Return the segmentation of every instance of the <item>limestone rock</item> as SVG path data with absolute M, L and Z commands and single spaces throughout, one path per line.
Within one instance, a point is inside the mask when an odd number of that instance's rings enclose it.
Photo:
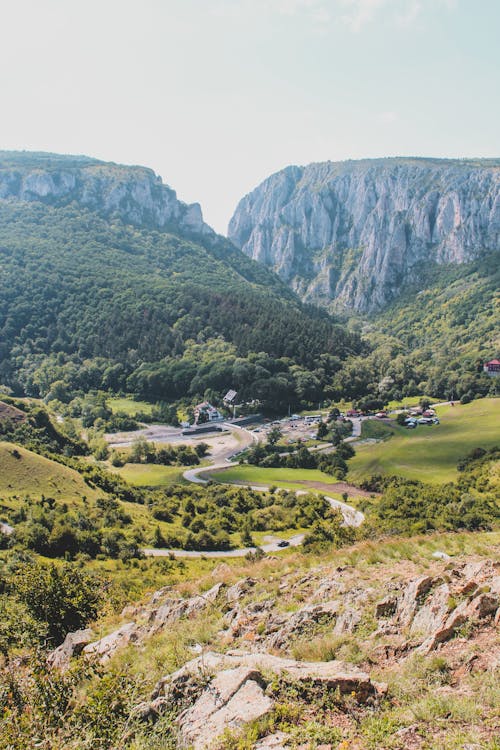
M 79 655 L 82 651 L 92 640 L 94 633 L 91 629 L 82 629 L 67 634 L 63 643 L 50 653 L 47 658 L 47 662 L 50 667 L 59 669 L 63 671 L 68 668 L 72 657 Z
M 127 645 L 138 641 L 141 634 L 141 630 L 133 621 L 122 626 L 108 635 L 94 642 L 90 643 L 84 647 L 83 651 L 86 656 L 96 658 L 102 663 L 110 660 L 117 650 Z
M 273 702 L 264 692 L 262 678 L 258 671 L 247 667 L 236 667 L 219 673 L 212 681 L 209 689 L 205 690 L 192 707 L 183 712 L 178 718 L 183 745 L 188 747 L 192 746 L 196 750 L 203 750 L 211 745 L 214 739 L 221 735 L 226 728 L 236 729 L 248 722 L 264 716 L 271 710 Z
M 305 167 L 291 166 L 271 176 L 241 200 L 229 224 L 228 235 L 234 244 L 255 260 L 271 268 L 305 300 L 327 305 L 333 300 L 362 312 L 380 308 L 398 296 L 404 285 L 417 279 L 421 263 L 467 263 L 483 252 L 499 251 L 500 243 L 500 163 L 496 160 L 479 161 L 396 158 L 311 164 Z
M 240 600 L 256 583 L 255 579 L 250 578 L 246 578 L 239 581 L 232 586 L 227 589 L 226 594 L 226 599 L 228 603 L 232 604 Z
M 264 674 L 269 673 L 283 675 L 292 680 L 311 682 L 318 685 L 338 690 L 343 694 L 351 694 L 353 691 L 361 702 L 375 693 L 375 688 L 367 674 L 356 667 L 337 660 L 326 662 L 302 662 L 294 659 L 275 656 L 268 653 L 259 653 L 241 652 L 236 650 L 223 654 L 208 652 L 190 661 L 173 674 L 162 679 L 155 688 L 153 698 L 160 696 L 173 685 L 183 685 L 191 677 L 201 678 L 224 670 L 242 667 L 250 668 Z
M 139 226 L 151 226 L 158 229 L 176 226 L 185 233 L 194 236 L 212 237 L 215 233 L 203 220 L 199 203 L 188 205 L 178 200 L 176 193 L 169 187 L 151 170 L 144 167 L 131 167 L 102 162 L 84 157 L 55 157 L 60 164 L 46 166 L 42 163 L 30 166 L 25 162 L 17 161 L 11 153 L 9 159 L 11 166 L 0 169 L 0 200 L 16 199 L 23 201 L 48 203 L 52 205 L 63 206 L 75 202 L 106 217 L 118 217 L 126 222 Z
M 428 576 L 422 576 L 411 581 L 407 586 L 402 598 L 398 600 L 398 602 L 395 619 L 399 625 L 404 627 L 410 624 L 419 605 L 420 599 L 427 594 L 434 582 L 433 578 Z
M 190 661 L 174 673 L 163 678 L 157 685 L 153 693 L 151 704 L 142 704 L 136 708 L 136 715 L 146 718 L 155 715 L 167 706 L 191 704 L 177 717 L 182 747 L 192 747 L 196 750 L 206 750 L 226 728 L 237 729 L 246 723 L 267 714 L 273 708 L 273 698 L 265 691 L 270 675 L 277 675 L 288 681 L 298 682 L 355 696 L 359 702 L 383 696 L 386 690 L 384 685 L 377 686 L 371 682 L 369 676 L 357 668 L 339 661 L 321 662 L 302 662 L 275 656 L 268 653 L 254 653 L 235 651 L 225 654 L 208 652 Z M 284 735 L 279 733 L 262 741 L 261 750 L 271 750 L 283 747 Z

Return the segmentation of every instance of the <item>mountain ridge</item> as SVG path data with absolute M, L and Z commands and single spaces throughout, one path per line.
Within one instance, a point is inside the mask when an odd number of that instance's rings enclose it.
M 129 166 L 103 161 L 86 156 L 60 155 L 46 152 L 18 152 L 0 151 L 0 198 L 28 201 L 36 201 L 61 206 L 76 201 L 82 206 L 97 211 L 104 217 L 116 216 L 132 224 L 159 229 L 178 228 L 192 236 L 213 237 L 216 232 L 203 221 L 200 203 L 186 204 L 178 199 L 175 190 L 163 183 L 162 179 L 150 168 L 137 165 Z
M 290 166 L 270 176 L 240 201 L 229 224 L 228 237 L 246 254 L 275 271 L 304 300 L 331 307 L 353 309 L 364 314 L 383 308 L 398 296 L 400 289 L 409 282 L 418 282 L 418 264 L 470 262 L 484 253 L 498 251 L 500 243 L 500 160 L 444 160 L 415 157 L 314 163 L 304 167 Z

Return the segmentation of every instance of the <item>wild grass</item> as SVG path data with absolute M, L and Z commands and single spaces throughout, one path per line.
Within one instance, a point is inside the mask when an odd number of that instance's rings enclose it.
M 106 467 L 111 471 L 118 474 L 131 484 L 140 487 L 160 487 L 175 484 L 186 484 L 183 474 L 187 467 L 177 466 L 167 466 L 152 464 L 126 464 L 122 467 L 116 467 L 110 466 Z
M 66 502 L 81 504 L 84 497 L 91 501 L 105 493 L 95 491 L 86 484 L 78 472 L 26 449 L 7 442 L 0 442 L 0 494 L 3 499 L 29 495 L 34 499 L 40 499 L 42 495 Z
M 325 633 L 319 636 L 295 641 L 292 647 L 292 654 L 295 659 L 305 661 L 327 661 L 342 660 L 357 665 L 361 664 L 365 660 L 366 656 L 359 638 L 351 634 L 334 635 L 330 633 Z
M 361 439 L 367 439 L 386 440 L 394 435 L 394 429 L 384 422 L 373 419 L 369 419 L 361 422 Z

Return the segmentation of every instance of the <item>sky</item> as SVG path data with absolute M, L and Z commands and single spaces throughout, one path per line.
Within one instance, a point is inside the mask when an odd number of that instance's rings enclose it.
M 499 0 L 14 0 L 0 0 L 0 149 L 36 150 L 89 155 L 103 160 L 149 166 L 187 202 L 200 202 L 206 221 L 223 234 L 239 200 L 271 174 L 290 164 L 382 156 L 500 157 L 500 4 Z

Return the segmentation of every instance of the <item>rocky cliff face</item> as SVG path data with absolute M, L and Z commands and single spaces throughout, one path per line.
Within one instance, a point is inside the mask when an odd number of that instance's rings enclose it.
M 74 202 L 105 217 L 116 217 L 135 225 L 161 229 L 173 228 L 194 236 L 205 236 L 214 235 L 213 230 L 203 222 L 201 209 L 198 203 L 188 205 L 178 200 L 175 191 L 163 184 L 161 179 L 152 170 L 142 167 L 128 167 L 81 157 L 65 157 L 57 155 L 16 152 L 0 152 L 0 200 L 35 201 L 57 206 L 62 206 Z
M 394 158 L 386 159 L 312 164 L 306 167 L 289 167 L 270 177 L 240 202 L 229 226 L 229 238 L 249 256 L 273 269 L 306 300 L 328 305 L 333 302 L 364 312 L 380 308 L 397 297 L 403 284 L 418 280 L 419 268 L 428 263 L 466 263 L 484 253 L 500 250 L 500 160 L 462 161 Z

